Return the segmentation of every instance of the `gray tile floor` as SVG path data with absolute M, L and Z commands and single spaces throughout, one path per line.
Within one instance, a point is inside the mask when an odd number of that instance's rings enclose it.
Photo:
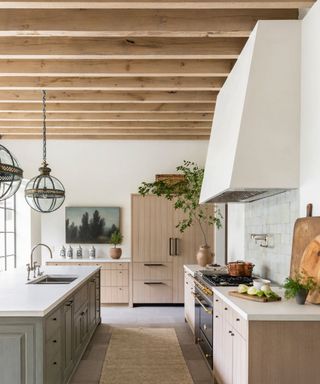
M 71 381 L 71 384 L 98 384 L 105 355 L 111 335 L 111 327 L 138 327 L 142 326 L 149 327 L 174 327 L 176 331 L 184 357 L 192 377 L 195 384 L 213 384 L 213 378 L 197 346 L 193 341 L 193 334 L 184 320 L 183 307 L 137 307 L 133 308 L 123 307 L 104 307 L 102 310 L 102 323 L 96 331 Z

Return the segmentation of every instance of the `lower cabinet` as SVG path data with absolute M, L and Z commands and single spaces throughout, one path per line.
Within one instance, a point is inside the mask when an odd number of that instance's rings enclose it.
M 51 384 L 67 383 L 76 365 L 80 359 L 94 330 L 100 321 L 100 286 L 100 276 L 98 272 L 97 274 L 81 287 L 57 309 L 45 319 L 45 328 L 46 340 L 44 353 L 45 357 L 45 384 Z
M 193 277 L 186 271 L 185 270 L 184 279 L 184 311 L 185 319 L 189 325 L 193 333 L 195 332 L 195 300 L 193 295 L 194 291 L 194 284 Z
M 213 359 L 214 367 L 214 374 L 217 380 L 221 384 L 248 384 L 248 357 L 247 332 L 248 322 L 244 319 L 221 299 L 216 296 L 214 298 L 214 328 L 213 345 L 214 355 Z

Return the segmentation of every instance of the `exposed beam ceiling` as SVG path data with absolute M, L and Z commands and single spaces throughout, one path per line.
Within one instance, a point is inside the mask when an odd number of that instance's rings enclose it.
M 48 138 L 60 139 L 147 139 L 208 140 L 217 96 L 253 28 L 258 20 L 289 20 L 298 18 L 298 9 L 312 6 L 313 1 L 266 1 L 218 0 L 196 1 L 174 0 L 113 1 L 105 0 L 88 2 L 72 1 L 4 1 L 0 2 L 0 137 L 10 139 L 41 139 L 42 104 L 41 88 L 47 90 Z

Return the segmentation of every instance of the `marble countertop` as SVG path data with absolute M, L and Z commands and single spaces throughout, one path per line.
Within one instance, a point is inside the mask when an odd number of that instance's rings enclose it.
M 0 275 L 0 317 L 42 317 L 46 315 L 77 289 L 83 283 L 97 272 L 101 268 L 96 266 L 88 266 L 84 267 L 72 266 L 46 266 L 42 268 L 43 274 L 77 276 L 76 280 L 69 284 L 56 284 L 44 285 L 28 284 L 26 268 L 20 268 L 13 271 L 1 272 Z
M 46 259 L 46 262 L 66 263 L 106 263 L 104 262 L 111 263 L 127 263 L 131 262 L 131 259 L 129 258 L 111 259 L 113 258 L 92 258 L 94 259 L 86 258 L 75 258 L 71 259 L 67 258 L 63 258 L 59 257 L 61 258 Z

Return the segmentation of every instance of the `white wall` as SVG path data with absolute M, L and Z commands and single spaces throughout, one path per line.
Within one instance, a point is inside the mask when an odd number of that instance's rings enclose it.
M 314 215 L 320 215 L 320 151 L 319 147 L 320 139 L 320 0 L 311 9 L 302 22 L 302 49 L 301 92 L 301 132 L 300 155 L 300 214 L 304 216 L 306 204 L 310 202 L 314 204 Z
M 53 248 L 55 255 L 58 255 L 61 247 L 65 242 L 65 206 L 121 206 L 121 229 L 124 235 L 124 241 L 122 246 L 124 256 L 130 256 L 131 228 L 131 206 L 130 195 L 137 192 L 139 184 L 143 181 L 153 181 L 156 173 L 175 173 L 175 167 L 185 160 L 191 160 L 196 162 L 200 165 L 204 165 L 208 141 L 48 141 L 48 162 L 52 169 L 52 174 L 62 181 L 66 190 L 66 201 L 62 208 L 52 214 L 41 214 L 41 240 Z M 14 153 L 23 169 L 26 177 L 30 178 L 37 174 L 42 152 L 40 141 L 7 141 L 3 144 Z M 97 257 L 106 256 L 108 252 L 108 245 L 97 246 Z M 90 246 L 84 246 L 85 256 Z

